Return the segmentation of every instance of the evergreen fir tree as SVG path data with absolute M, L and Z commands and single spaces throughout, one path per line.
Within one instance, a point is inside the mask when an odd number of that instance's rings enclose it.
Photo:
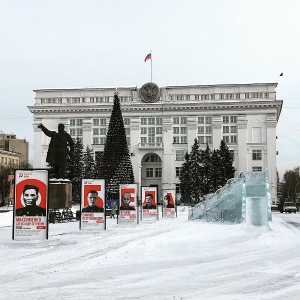
M 93 178 L 95 178 L 96 180 L 96 178 L 100 179 L 99 168 L 100 170 L 101 161 L 103 157 L 103 152 L 97 151 L 95 154 L 95 165 Z
M 201 200 L 200 199 L 203 194 L 203 169 L 201 163 L 201 157 L 202 151 L 199 147 L 199 144 L 197 139 L 195 139 L 190 154 L 190 162 L 191 182 L 191 195 L 195 202 L 197 203 Z
M 114 98 L 114 102 L 111 116 L 105 145 L 103 157 L 100 162 L 97 172 L 99 178 L 105 179 L 106 187 L 106 193 L 108 198 L 113 198 L 117 199 L 119 196 L 119 184 L 129 184 L 134 183 L 134 177 L 132 165 L 128 147 L 126 137 L 123 119 L 118 96 L 115 93 Z
M 75 141 L 73 157 L 67 157 L 67 166 L 66 170 L 67 178 L 69 178 L 72 184 L 72 198 L 73 202 L 80 203 L 81 199 L 81 186 L 82 180 L 84 176 L 84 160 L 83 145 L 80 139 L 78 139 Z
M 212 152 L 209 146 L 209 144 L 207 144 L 205 150 L 201 152 L 201 156 L 202 174 L 202 191 L 203 195 L 210 193 L 211 186 L 211 182 L 212 164 L 211 160 L 212 154 Z
M 235 169 L 233 166 L 233 158 L 226 144 L 222 139 L 221 141 L 219 151 L 220 158 L 222 167 L 222 179 L 221 186 L 224 186 L 228 180 L 234 177 Z
M 84 154 L 84 178 L 89 179 L 90 179 L 94 178 L 95 172 L 95 161 L 93 155 L 93 151 L 88 145 Z
M 182 200 L 180 200 L 184 203 L 191 202 L 192 186 L 192 175 L 190 169 L 191 168 L 190 163 L 190 156 L 187 152 L 185 155 L 185 162 L 182 164 L 181 168 L 181 172 L 179 178 L 180 182 L 181 196 Z
M 219 150 L 214 149 L 212 152 L 211 159 L 211 163 L 210 182 L 210 193 L 212 193 L 216 192 L 219 188 L 223 186 L 223 169 L 222 163 L 220 157 Z

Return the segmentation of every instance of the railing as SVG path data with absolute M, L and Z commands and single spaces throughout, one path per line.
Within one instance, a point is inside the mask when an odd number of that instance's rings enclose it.
M 163 143 L 140 143 L 139 146 L 139 148 L 163 148 Z

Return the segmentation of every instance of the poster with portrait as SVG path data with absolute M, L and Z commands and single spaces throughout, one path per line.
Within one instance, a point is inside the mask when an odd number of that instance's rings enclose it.
M 141 189 L 142 203 L 142 220 L 144 221 L 153 222 L 151 221 L 156 221 L 158 217 L 157 204 L 157 187 L 142 187 Z
M 163 203 L 162 216 L 165 218 L 174 218 L 176 217 L 176 213 L 175 194 L 175 190 L 163 190 L 163 194 L 162 192 L 163 198 Z
M 12 238 L 16 240 L 31 240 L 48 239 L 48 170 L 42 169 L 33 169 L 31 170 L 15 170 L 14 200 L 13 221 L 13 234 Z
M 81 207 L 81 211 L 80 228 L 82 230 L 106 230 L 105 205 L 105 179 L 82 179 Z
M 137 184 L 121 184 L 119 190 L 119 209 L 118 224 L 121 225 L 136 225 L 138 221 L 137 215 L 138 211 L 137 202 Z

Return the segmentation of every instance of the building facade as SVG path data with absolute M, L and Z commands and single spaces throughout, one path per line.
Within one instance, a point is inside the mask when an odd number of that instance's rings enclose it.
M 29 147 L 28 142 L 24 139 L 18 139 L 15 134 L 8 134 L 1 132 L 0 147 L 0 149 L 18 154 L 19 158 L 19 163 L 21 163 L 28 164 L 29 160 Z
M 51 130 L 57 131 L 57 125 L 62 122 L 73 138 L 80 138 L 85 148 L 89 146 L 96 152 L 103 152 L 113 103 L 113 97 L 117 89 L 121 104 L 121 108 L 136 182 L 141 186 L 157 186 L 159 198 L 163 189 L 176 189 L 176 198 L 180 197 L 179 177 L 185 153 L 190 151 L 196 137 L 202 149 L 206 149 L 207 142 L 212 150 L 219 148 L 221 139 L 225 141 L 234 158 L 234 166 L 236 170 L 236 175 L 243 171 L 263 171 L 268 168 L 270 189 L 272 202 L 276 201 L 277 188 L 276 163 L 276 128 L 282 106 L 283 101 L 276 99 L 276 83 L 234 84 L 172 86 L 160 87 L 153 83 L 146 83 L 141 88 L 133 87 L 54 89 L 43 89 L 35 90 L 36 96 L 34 105 L 28 107 L 34 116 L 34 167 L 47 167 L 45 160 L 50 139 L 36 127 L 41 123 Z
M 0 166 L 4 166 L 6 167 L 10 166 L 19 167 L 20 163 L 20 153 L 13 152 L 2 150 L 0 148 Z

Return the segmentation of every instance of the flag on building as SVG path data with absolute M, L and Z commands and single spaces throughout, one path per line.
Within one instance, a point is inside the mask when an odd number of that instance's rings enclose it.
M 150 52 L 149 55 L 148 53 L 144 60 L 145 62 L 150 59 L 152 59 L 152 56 Z

